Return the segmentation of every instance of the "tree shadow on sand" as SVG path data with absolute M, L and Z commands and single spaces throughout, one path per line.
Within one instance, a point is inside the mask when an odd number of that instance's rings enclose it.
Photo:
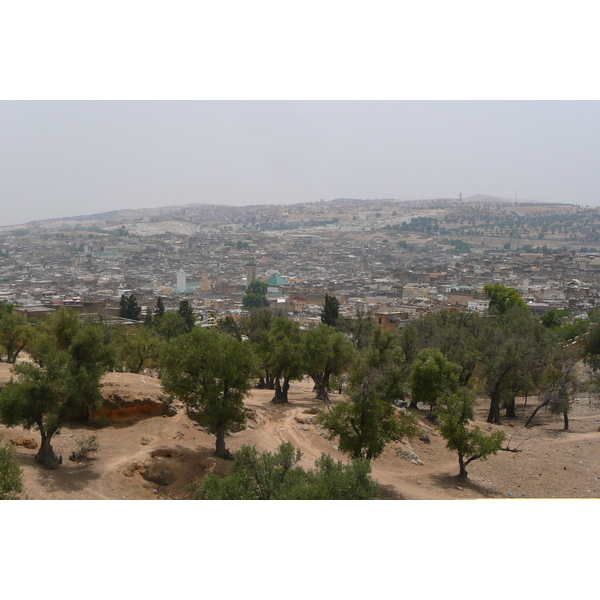
M 379 499 L 392 500 L 403 500 L 406 498 L 398 492 L 394 485 L 388 484 L 383 484 L 379 483 L 380 491 Z
M 87 488 L 92 481 L 96 480 L 100 477 L 101 473 L 94 468 L 95 459 L 91 458 L 79 463 L 68 461 L 59 466 L 57 469 L 49 470 L 43 468 L 34 461 L 34 455 L 23 458 L 21 462 L 25 466 L 30 466 L 35 472 L 37 481 L 42 487 L 50 492 L 73 492 L 80 491 Z
M 462 478 L 455 475 L 430 475 L 431 480 L 435 483 L 436 487 L 443 489 L 456 491 L 458 487 L 473 492 L 479 496 L 486 498 L 500 498 L 504 496 L 501 493 L 478 484 L 468 479 Z

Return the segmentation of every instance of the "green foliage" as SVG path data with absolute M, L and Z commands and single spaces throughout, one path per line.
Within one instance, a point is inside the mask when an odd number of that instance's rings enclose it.
M 156 303 L 154 311 L 154 318 L 161 317 L 165 314 L 165 308 L 161 297 L 158 297 Z
M 505 314 L 507 311 L 515 306 L 525 308 L 526 304 L 520 297 L 515 289 L 506 287 L 504 284 L 498 283 L 484 285 L 484 290 L 489 300 L 489 307 L 490 311 L 494 311 L 500 314 Z
M 484 332 L 485 324 L 490 321 L 475 312 L 465 311 L 442 311 L 438 314 L 428 315 L 416 323 L 416 334 L 420 340 L 422 346 L 438 348 L 448 360 L 461 366 L 461 372 L 459 378 L 459 385 L 466 386 L 469 382 L 474 372 L 481 354 L 481 349 L 486 343 Z
M 192 409 L 196 419 L 217 436 L 215 454 L 223 459 L 231 456 L 225 446 L 225 434 L 228 428 L 238 424 L 244 424 L 246 419 L 243 407 L 243 399 L 250 389 L 250 380 L 256 372 L 255 360 L 249 344 L 237 340 L 231 336 L 214 329 L 195 328 L 192 332 L 173 339 L 167 343 L 160 357 L 159 374 L 164 390 L 183 401 Z
M 549 329 L 555 329 L 561 326 L 562 322 L 562 318 L 565 314 L 569 314 L 568 311 L 563 311 L 555 309 L 550 309 L 539 319 L 543 326 Z
M 128 295 L 130 296 L 124 295 L 121 296 L 119 311 L 119 317 L 128 319 L 137 320 L 141 320 L 141 314 L 142 310 L 138 303 L 135 294 Z
M 515 306 L 504 314 L 488 320 L 484 333 L 485 343 L 481 348 L 478 374 L 483 390 L 490 399 L 490 409 L 487 420 L 491 423 L 500 423 L 500 408 L 507 408 L 507 416 L 514 416 L 514 401 L 517 394 L 535 389 L 542 379 L 548 358 L 548 352 L 554 339 L 551 333 L 537 320 L 533 318 L 530 312 Z
M 182 300 L 179 305 L 177 314 L 184 320 L 185 324 L 185 332 L 188 333 L 192 330 L 195 324 L 196 319 L 193 312 L 192 306 L 188 300 Z
M 594 324 L 591 328 L 583 347 L 584 362 L 595 372 L 600 369 L 600 325 Z
M 440 396 L 444 394 L 457 392 L 458 390 L 461 367 L 447 360 L 438 349 L 427 348 L 420 351 L 413 363 L 410 378 L 413 403 L 426 403 L 433 407 Z
M 275 381 L 275 395 L 273 399 L 273 403 L 285 403 L 289 400 L 287 396 L 291 380 L 300 379 L 303 374 L 303 360 L 302 335 L 298 324 L 282 317 L 277 317 L 272 322 L 264 337 L 263 346 L 266 363 Z
M 376 328 L 370 346 L 363 350 L 358 360 L 354 363 L 347 391 L 347 399 L 336 404 L 329 413 L 322 413 L 317 420 L 329 431 L 330 439 L 337 438 L 340 450 L 353 458 L 374 459 L 381 455 L 387 443 L 416 435 L 419 429 L 415 418 L 408 412 L 396 409 L 394 402 L 403 397 L 403 358 L 398 336 Z
M 354 349 L 352 343 L 341 333 L 336 331 L 331 327 L 322 323 L 317 326 L 309 328 L 303 335 L 303 353 L 304 371 L 313 379 L 316 389 L 317 397 L 327 402 L 331 376 L 338 377 L 350 366 L 354 356 Z
M 232 315 L 227 315 L 225 318 L 220 320 L 218 325 L 221 332 L 227 333 L 231 335 L 240 341 L 242 340 L 240 329 L 237 324 L 235 320 Z
M 447 240 L 446 238 L 445 242 L 449 243 L 454 245 L 452 252 L 457 254 L 470 253 L 471 251 L 471 245 L 468 243 L 460 239 L 454 240 Z
M 186 323 L 183 317 L 181 317 L 177 312 L 165 312 L 162 316 L 154 318 L 154 328 L 159 336 L 166 340 L 170 340 L 182 334 L 186 333 Z
M 8 315 L 12 314 L 12 311 L 15 306 L 13 304 L 9 303 L 4 300 L 3 300 L 1 301 L 0 302 L 0 318 L 4 315 Z
M 163 339 L 156 333 L 152 330 L 145 327 L 137 327 L 133 329 L 127 328 L 119 329 L 114 337 L 117 350 L 117 363 L 119 367 L 125 371 L 132 373 L 139 373 L 144 369 L 153 367 L 158 359 L 163 343 Z
M 265 307 L 270 306 L 267 297 L 268 284 L 267 283 L 254 280 L 247 287 L 245 295 L 242 300 L 243 306 L 248 309 Z
M 209 474 L 202 480 L 196 493 L 196 498 L 215 500 L 259 499 L 266 500 L 340 500 L 373 499 L 379 492 L 379 485 L 368 476 L 371 470 L 368 461 L 356 460 L 347 466 L 324 453 L 315 463 L 315 469 L 306 471 L 297 465 L 301 458 L 300 450 L 295 449 L 291 443 L 283 442 L 273 454 L 267 451 L 259 454 L 255 447 L 244 446 L 234 454 L 234 461 L 224 478 L 220 478 L 217 474 Z
M 564 342 L 569 342 L 580 336 L 582 336 L 588 331 L 590 324 L 589 319 L 575 318 L 572 323 L 564 323 L 557 332 L 560 340 Z
M 372 312 L 363 309 L 357 304 L 355 317 L 343 318 L 339 318 L 338 323 L 338 328 L 345 333 L 350 335 L 356 348 L 360 350 L 368 346 L 376 329 L 374 325 Z
M 0 358 L 6 355 L 6 362 L 14 364 L 16 361 L 20 352 L 26 346 L 31 334 L 31 327 L 25 323 L 21 317 L 13 314 L 4 307 L 0 312 Z M 5 307 L 11 305 L 4 305 Z
M 0 500 L 13 500 L 18 499 L 23 492 L 22 471 L 15 458 L 15 448 L 9 445 L 0 446 Z M 0 443 L 3 438 L 0 435 Z
M 328 325 L 332 327 L 336 326 L 339 315 L 339 300 L 334 296 L 327 294 L 325 296 L 325 303 L 320 315 L 321 321 L 323 324 Z
M 497 454 L 506 436 L 503 432 L 494 432 L 489 435 L 485 434 L 479 427 L 469 428 L 469 423 L 474 417 L 472 396 L 464 388 L 458 392 L 445 394 L 438 399 L 435 410 L 436 417 L 440 425 L 440 433 L 446 441 L 447 448 L 457 452 L 459 463 L 459 477 L 467 477 L 466 467 L 474 460 L 485 459 L 490 455 Z
M 353 458 L 374 459 L 379 457 L 388 443 L 392 441 L 399 441 L 404 437 L 414 437 L 418 430 L 417 421 L 411 414 L 398 411 L 390 401 L 377 393 L 377 386 L 371 373 L 365 380 L 362 387 L 354 387 L 349 394 L 349 399 L 337 403 L 329 413 L 321 413 L 317 419 L 329 432 L 329 439 L 337 438 L 340 451 Z
M 12 370 L 18 379 L 11 379 L 0 392 L 0 420 L 8 426 L 20 425 L 27 429 L 36 428 L 40 431 L 42 443 L 35 460 L 47 468 L 55 468 L 59 464 L 50 444 L 52 437 L 70 415 L 99 409 L 102 401 L 99 382 L 101 377 L 114 363 L 114 349 L 105 343 L 104 333 L 100 327 L 89 325 L 81 326 L 74 312 L 61 309 L 50 318 L 38 331 L 30 352 L 36 363 L 17 363 Z
M 272 310 L 269 308 L 259 308 L 249 312 L 247 316 L 242 317 L 239 322 L 239 329 L 240 333 L 246 336 L 251 343 L 260 364 L 259 379 L 259 388 L 274 389 L 274 380 L 269 365 L 270 349 L 267 340 L 267 333 L 272 323 L 277 317 L 286 318 L 284 310 Z
M 144 326 L 148 328 L 152 327 L 153 323 L 153 315 L 151 310 L 149 306 L 148 308 L 147 306 L 144 318 Z

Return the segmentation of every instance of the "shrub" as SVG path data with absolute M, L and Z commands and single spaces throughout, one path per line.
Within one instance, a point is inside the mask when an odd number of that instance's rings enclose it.
M 78 449 L 70 454 L 69 460 L 77 462 L 80 462 L 88 459 L 90 454 L 97 452 L 99 449 L 99 443 L 96 435 L 93 435 L 77 440 L 76 443 Z
M 19 495 L 23 492 L 22 477 L 22 471 L 15 459 L 15 449 L 11 446 L 2 446 L 0 449 L 0 500 L 11 500 L 18 499 Z

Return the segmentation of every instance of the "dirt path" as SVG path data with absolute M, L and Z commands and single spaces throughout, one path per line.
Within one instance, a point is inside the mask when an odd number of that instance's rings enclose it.
M 486 461 L 476 461 L 469 466 L 469 481 L 461 481 L 456 478 L 458 464 L 455 454 L 445 449 L 445 442 L 426 419 L 427 410 L 420 411 L 428 439 L 388 445 L 381 457 L 372 463 L 373 477 L 381 483 L 385 497 L 410 499 L 521 498 L 600 498 L 600 409 L 584 400 L 575 403 L 570 417 L 571 431 L 562 432 L 562 419 L 539 412 L 533 429 L 525 430 L 522 425 L 534 407 L 518 405 L 519 419 L 495 427 L 512 436 L 510 446 L 515 449 L 521 442 L 520 452 L 500 452 Z M 44 471 L 34 463 L 35 450 L 17 446 L 18 459 L 23 468 L 26 496 L 32 499 L 158 499 L 191 497 L 189 484 L 209 471 L 224 472 L 229 464 L 213 457 L 214 437 L 206 433 L 187 417 L 183 406 L 179 405 L 178 415 L 145 418 L 129 426 L 109 426 L 94 430 L 81 425 L 64 427 L 54 442 L 55 451 L 63 456 L 63 465 L 55 471 Z M 233 451 L 245 444 L 255 445 L 257 449 L 273 451 L 282 441 L 290 441 L 303 452 L 302 467 L 311 468 L 323 451 L 338 459 L 347 460 L 314 422 L 314 413 L 323 408 L 322 402 L 314 398 L 311 385 L 306 381 L 291 385 L 289 405 L 271 405 L 272 391 L 255 389 L 245 402 L 252 418 L 248 422 L 248 429 L 227 436 L 227 445 Z M 91 434 L 98 435 L 100 449 L 95 458 L 79 465 L 67 460 L 76 440 Z M 26 436 L 39 440 L 39 433 L 0 427 L 4 442 Z M 478 425 L 484 429 L 491 427 L 483 421 L 487 406 L 482 400 L 477 407 Z M 413 462 L 401 455 L 407 451 L 419 459 Z M 168 473 L 168 485 L 161 479 L 161 473 Z M 333 395 L 332 402 L 338 401 L 339 395 Z

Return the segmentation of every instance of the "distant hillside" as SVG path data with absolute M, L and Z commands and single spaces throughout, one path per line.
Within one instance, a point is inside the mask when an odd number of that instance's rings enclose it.
M 514 200 L 504 198 L 490 195 L 482 194 L 476 194 L 463 199 L 463 201 L 476 202 L 513 202 Z
M 457 197 L 449 198 L 439 198 L 403 200 L 388 198 L 372 198 L 367 199 L 349 198 L 339 198 L 286 205 L 272 204 L 237 206 L 195 203 L 191 204 L 151 208 L 125 209 L 68 217 L 31 221 L 23 224 L 0 227 L 0 232 L 7 232 L 20 229 L 41 229 L 45 231 L 60 230 L 66 228 L 82 228 L 91 227 L 113 229 L 119 226 L 128 226 L 135 223 L 150 222 L 184 221 L 198 224 L 213 220 L 224 222 L 224 219 L 236 218 L 262 210 L 287 212 L 290 208 L 322 206 L 360 206 L 378 204 L 384 205 L 401 204 L 408 208 L 431 208 L 433 203 L 437 209 L 443 205 L 451 205 L 459 202 Z M 477 194 L 461 199 L 466 203 L 513 203 L 515 200 L 484 194 Z M 549 204 L 544 202 L 518 199 L 517 203 L 540 204 Z

